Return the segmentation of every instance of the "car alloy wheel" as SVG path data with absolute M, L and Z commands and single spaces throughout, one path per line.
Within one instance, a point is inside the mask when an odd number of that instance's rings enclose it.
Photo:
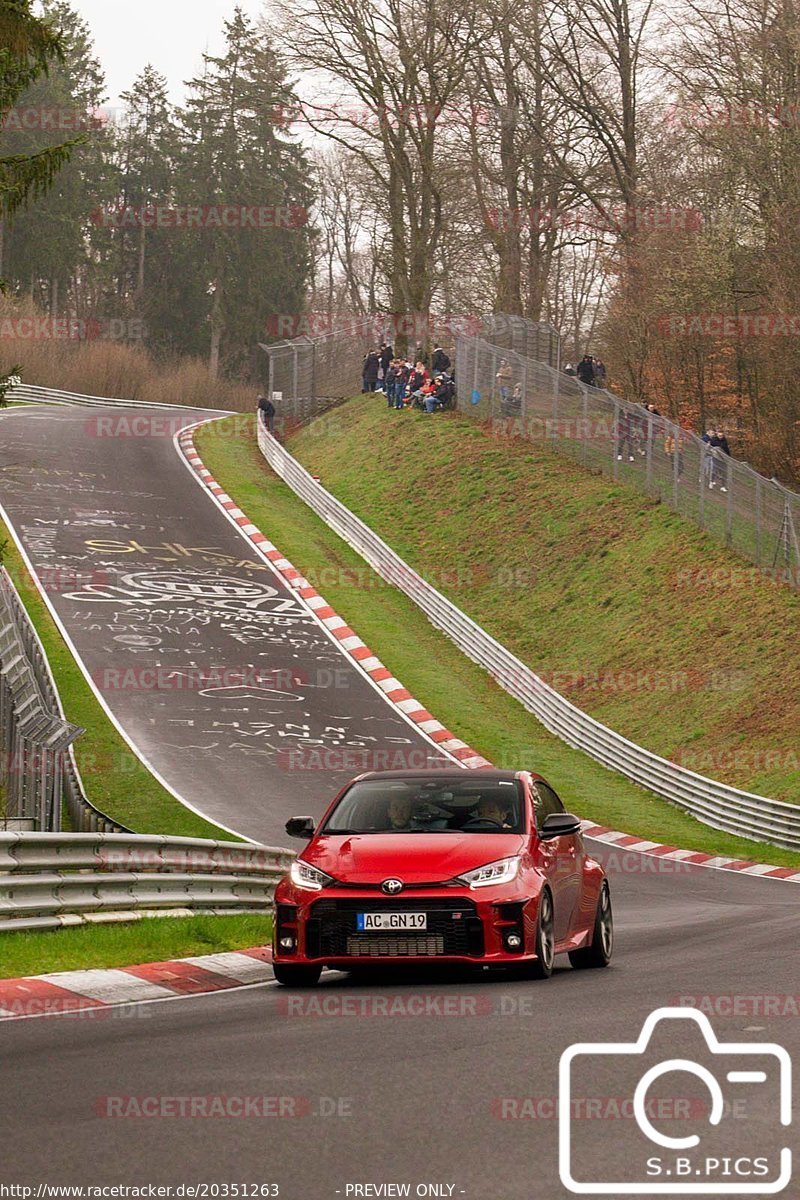
M 607 881 L 603 881 L 600 892 L 591 943 L 582 949 L 568 953 L 572 967 L 579 969 L 607 967 L 612 957 L 614 942 L 613 914 L 609 887 Z

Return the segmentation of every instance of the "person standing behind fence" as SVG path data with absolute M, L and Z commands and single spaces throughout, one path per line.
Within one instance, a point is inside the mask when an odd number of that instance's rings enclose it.
M 411 370 L 410 365 L 405 361 L 401 359 L 397 364 L 394 388 L 394 408 L 401 411 L 404 407 L 404 403 Z
M 274 435 L 274 430 L 276 411 L 274 403 L 267 396 L 260 395 L 257 399 L 260 417 L 265 427 L 270 434 Z
M 719 485 L 721 492 L 727 492 L 728 476 L 728 465 L 726 458 L 730 457 L 731 453 L 727 439 L 723 432 L 718 429 L 713 432 L 710 442 L 713 451 L 712 474 L 712 482 L 710 486 Z
M 500 363 L 496 376 L 496 381 L 499 387 L 501 401 L 504 405 L 511 392 L 511 387 L 513 380 L 513 371 L 507 360 L 503 359 Z
M 434 347 L 431 368 L 434 375 L 443 373 L 449 371 L 451 364 L 451 360 L 439 344 Z
M 387 408 L 393 408 L 395 403 L 395 388 L 398 371 L 398 365 L 397 360 L 392 359 L 385 372 L 384 379 L 384 389 L 387 399 Z
M 595 374 L 594 363 L 591 355 L 586 354 L 577 366 L 576 374 L 581 383 L 587 386 L 595 386 Z
M 676 454 L 677 456 L 677 477 L 678 481 L 682 480 L 684 459 L 682 431 L 677 427 L 667 433 L 664 444 L 664 452 L 668 461 L 674 464 Z M 672 468 L 674 472 L 674 465 Z
M 594 362 L 594 382 L 596 387 L 603 389 L 606 387 L 607 374 L 605 365 L 603 361 L 597 358 Z
M 380 363 L 379 355 L 377 350 L 373 349 L 364 357 L 362 372 L 362 394 L 375 392 L 378 379 Z

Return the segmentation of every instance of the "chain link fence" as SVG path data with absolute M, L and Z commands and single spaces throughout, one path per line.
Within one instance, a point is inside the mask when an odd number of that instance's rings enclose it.
M 494 431 L 546 443 L 586 467 L 657 496 L 677 512 L 694 521 L 723 544 L 757 566 L 768 577 L 786 581 L 800 591 L 800 496 L 704 442 L 700 437 L 637 404 L 627 404 L 608 391 L 584 385 L 545 362 L 541 362 L 480 337 L 457 337 L 456 368 L 459 412 L 488 424 Z
M 276 426 L 283 435 L 362 390 L 362 362 L 368 351 L 386 343 L 396 347 L 401 338 L 406 340 L 409 355 L 427 344 L 441 344 L 453 360 L 458 338 L 466 333 L 485 337 L 490 342 L 552 365 L 556 370 L 560 365 L 560 338 L 554 327 L 503 313 L 480 316 L 422 317 L 377 314 L 343 322 L 324 334 L 260 344 L 269 361 L 268 395 L 272 396 L 276 409 Z
M 522 356 L 547 364 L 557 370 L 561 368 L 561 343 L 560 336 L 553 326 L 516 315 L 497 313 L 483 316 L 481 320 L 483 339 L 493 345 L 510 350 Z

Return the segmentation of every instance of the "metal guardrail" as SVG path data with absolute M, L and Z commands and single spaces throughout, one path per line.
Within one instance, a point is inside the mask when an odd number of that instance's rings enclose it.
M 585 385 L 546 364 L 484 339 L 458 337 L 455 351 L 460 413 L 489 424 L 493 430 L 547 445 L 584 466 L 657 497 L 738 554 L 756 564 L 766 578 L 800 589 L 800 496 L 704 442 L 700 437 L 637 404 L 628 404 L 607 391 Z
M 88 922 L 133 920 L 144 916 L 239 912 L 266 912 L 271 905 L 274 889 L 296 855 L 290 850 L 249 844 L 141 835 L 0 833 L 0 931 L 51 928 Z
M 484 668 L 502 688 L 526 707 L 549 731 L 597 761 L 687 811 L 705 823 L 723 831 L 792 849 L 800 849 L 800 807 L 743 791 L 702 776 L 646 750 L 608 728 L 564 698 L 414 570 L 360 519 L 321 486 L 259 422 L 259 447 L 266 460 L 284 482 L 389 583 L 399 588 L 470 658 Z
M 7 392 L 7 401 L 19 403 L 37 403 L 42 402 L 60 406 L 105 407 L 111 406 L 127 408 L 140 408 L 145 409 L 162 408 L 195 411 L 198 406 L 194 406 L 166 403 L 160 404 L 121 398 L 95 396 L 26 384 L 20 384 Z
M 66 804 L 73 829 L 86 831 L 125 832 L 124 828 L 93 805 L 85 795 L 74 758 L 72 743 L 84 730 L 66 721 L 60 699 L 41 642 L 5 567 L 0 569 L 0 730 L 3 758 L 0 764 L 0 779 L 4 793 L 0 825 L 57 832 L 61 829 L 62 802 Z

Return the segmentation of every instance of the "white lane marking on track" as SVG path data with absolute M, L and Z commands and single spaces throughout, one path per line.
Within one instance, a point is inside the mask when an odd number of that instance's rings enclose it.
M 196 426 L 190 426 L 174 436 L 173 444 L 180 461 L 201 489 L 208 495 L 248 544 L 270 568 L 283 585 L 307 610 L 342 656 L 369 684 L 383 699 L 395 713 L 401 717 L 420 737 L 427 742 L 442 756 L 452 760 L 455 765 L 463 769 L 470 769 L 466 762 L 459 759 L 432 739 L 393 702 L 384 694 L 390 682 L 396 690 L 402 688 L 402 684 L 394 679 L 379 683 L 372 679 L 364 668 L 364 664 L 348 655 L 343 649 L 341 640 L 335 637 L 323 620 L 319 618 L 314 609 L 328 605 L 322 597 L 305 599 L 291 586 L 277 568 L 278 564 L 269 559 L 264 552 L 264 544 L 254 543 L 232 517 L 221 501 L 222 497 L 216 495 L 198 475 L 187 454 L 180 443 L 181 434 L 193 434 L 195 429 L 206 422 L 201 422 Z M 278 560 L 289 566 L 287 559 Z M 383 665 L 375 659 L 375 666 Z

